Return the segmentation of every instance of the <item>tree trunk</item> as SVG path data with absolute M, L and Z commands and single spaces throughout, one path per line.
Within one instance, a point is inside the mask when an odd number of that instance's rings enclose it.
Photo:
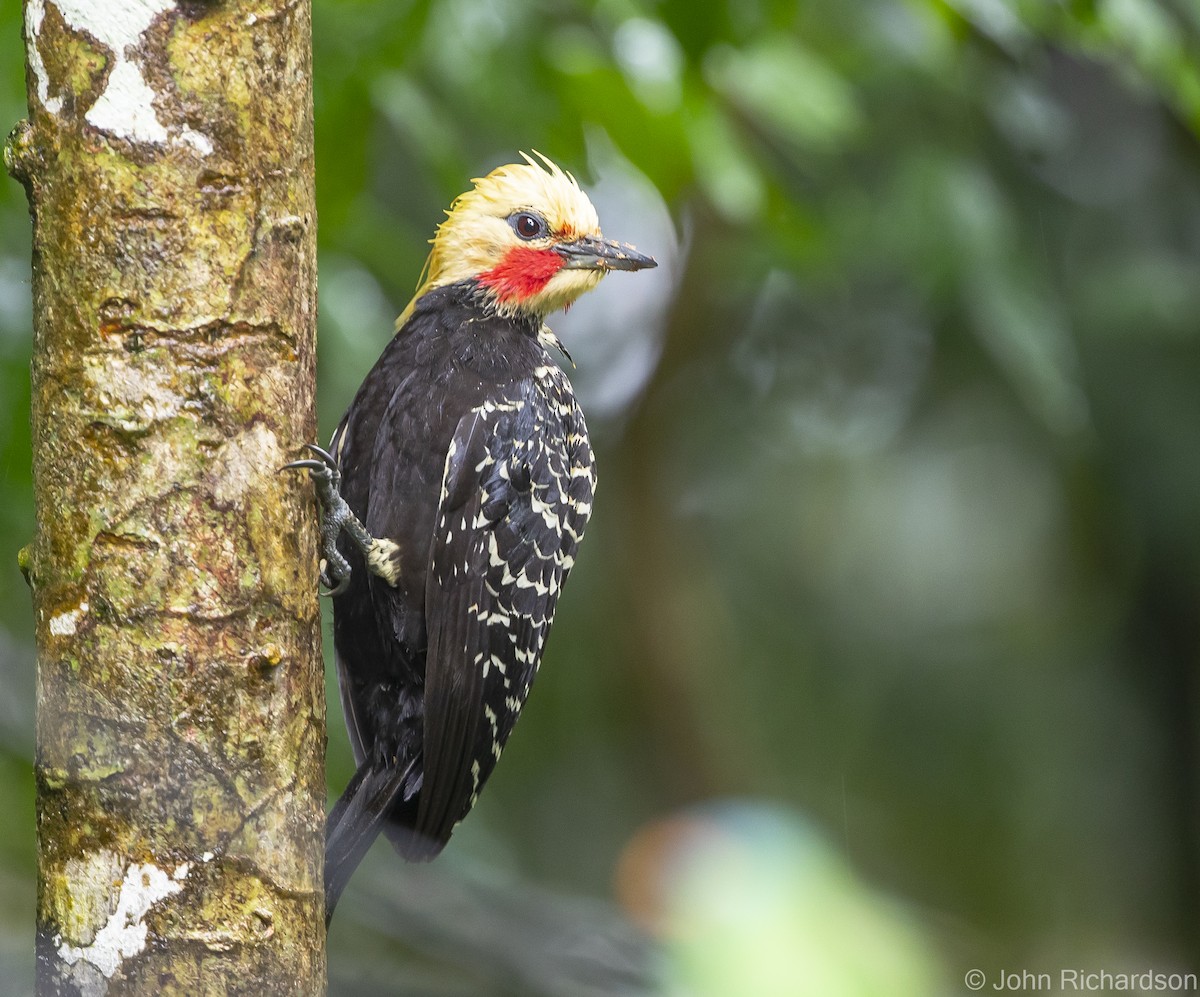
M 42 994 L 320 994 L 325 990 L 322 888 L 324 703 L 315 568 L 315 519 L 307 483 L 276 471 L 315 435 L 315 223 L 312 144 L 310 10 L 306 0 L 24 0 L 30 119 L 16 127 L 6 149 L 7 168 L 27 187 L 34 224 L 33 436 L 37 534 L 20 560 L 33 589 L 38 655 L 37 771 L 39 856 L 38 991 Z

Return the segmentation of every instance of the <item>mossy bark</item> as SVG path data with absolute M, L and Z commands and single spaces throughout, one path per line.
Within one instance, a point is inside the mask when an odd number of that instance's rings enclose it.
M 38 533 L 20 560 L 33 590 L 38 656 L 38 990 L 45 994 L 316 994 L 325 992 L 322 887 L 324 705 L 311 488 L 277 469 L 315 435 L 315 250 L 310 17 L 308 0 L 138 0 L 25 0 L 29 116 L 8 139 L 6 165 L 28 190 L 34 229 L 33 441 Z

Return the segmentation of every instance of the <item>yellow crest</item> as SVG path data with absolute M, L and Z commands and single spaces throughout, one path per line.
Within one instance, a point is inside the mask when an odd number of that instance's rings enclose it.
M 501 166 L 482 178 L 472 179 L 473 188 L 455 198 L 436 234 L 416 294 L 397 321 L 397 329 L 407 320 L 417 300 L 428 291 L 493 272 L 512 250 L 533 247 L 544 250 L 558 243 L 600 235 L 599 219 L 593 206 L 574 178 L 542 154 L 534 152 L 541 164 L 522 152 L 523 163 Z M 599 282 L 602 270 L 565 270 L 546 283 L 545 293 L 533 296 L 536 300 L 510 301 L 511 309 L 545 313 L 563 307 Z M 522 212 L 530 213 L 545 221 L 544 237 L 525 240 L 515 231 L 510 219 Z

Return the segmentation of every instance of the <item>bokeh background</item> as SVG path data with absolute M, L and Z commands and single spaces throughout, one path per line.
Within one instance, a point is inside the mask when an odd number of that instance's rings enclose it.
M 966 993 L 965 972 L 1033 971 L 1195 972 L 1200 966 L 1200 791 L 1197 712 L 1200 649 L 1200 8 L 1188 0 L 596 0 L 315 0 L 322 433 L 327 437 L 412 291 L 440 211 L 471 177 L 536 148 L 573 171 L 594 195 L 607 233 L 658 256 L 659 270 L 615 277 L 553 324 L 572 352 L 601 467 L 596 512 L 527 712 L 479 806 L 436 865 L 412 870 L 378 847 L 345 898 L 329 944 L 333 995 L 917 995 Z M 29 601 L 14 558 L 33 530 L 28 421 L 30 327 L 28 222 L 22 189 L 0 181 L 0 987 L 18 995 L 33 986 L 33 662 Z M 0 7 L 0 126 L 25 113 L 19 3 Z M 340 790 L 352 768 L 340 717 L 330 719 L 330 786 Z

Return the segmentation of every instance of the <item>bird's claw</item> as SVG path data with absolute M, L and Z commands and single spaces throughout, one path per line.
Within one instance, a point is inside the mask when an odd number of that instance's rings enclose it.
M 338 463 L 336 458 L 328 451 L 316 444 L 309 443 L 302 445 L 307 449 L 320 456 L 326 465 L 335 471 L 338 471 Z
M 304 447 L 316 454 L 321 459 L 317 460 L 309 458 L 297 460 L 284 465 L 279 470 L 308 470 L 316 485 L 324 509 L 328 509 L 342 501 L 339 492 L 341 477 L 336 458 L 326 450 L 314 444 L 308 443 Z
M 337 539 L 345 525 L 357 521 L 339 491 L 341 477 L 336 460 L 330 453 L 310 442 L 304 446 L 319 456 L 319 460 L 307 458 L 290 462 L 282 466 L 280 470 L 307 470 L 313 480 L 321 507 L 321 551 L 323 560 L 320 575 L 320 582 L 327 590 L 324 595 L 332 597 L 344 592 L 350 581 L 351 566 L 337 547 Z
M 321 593 L 322 597 L 332 598 L 339 595 L 348 588 L 350 580 L 350 574 L 349 572 L 335 582 L 329 578 L 324 571 L 321 574 L 321 584 L 326 587 L 326 591 Z

